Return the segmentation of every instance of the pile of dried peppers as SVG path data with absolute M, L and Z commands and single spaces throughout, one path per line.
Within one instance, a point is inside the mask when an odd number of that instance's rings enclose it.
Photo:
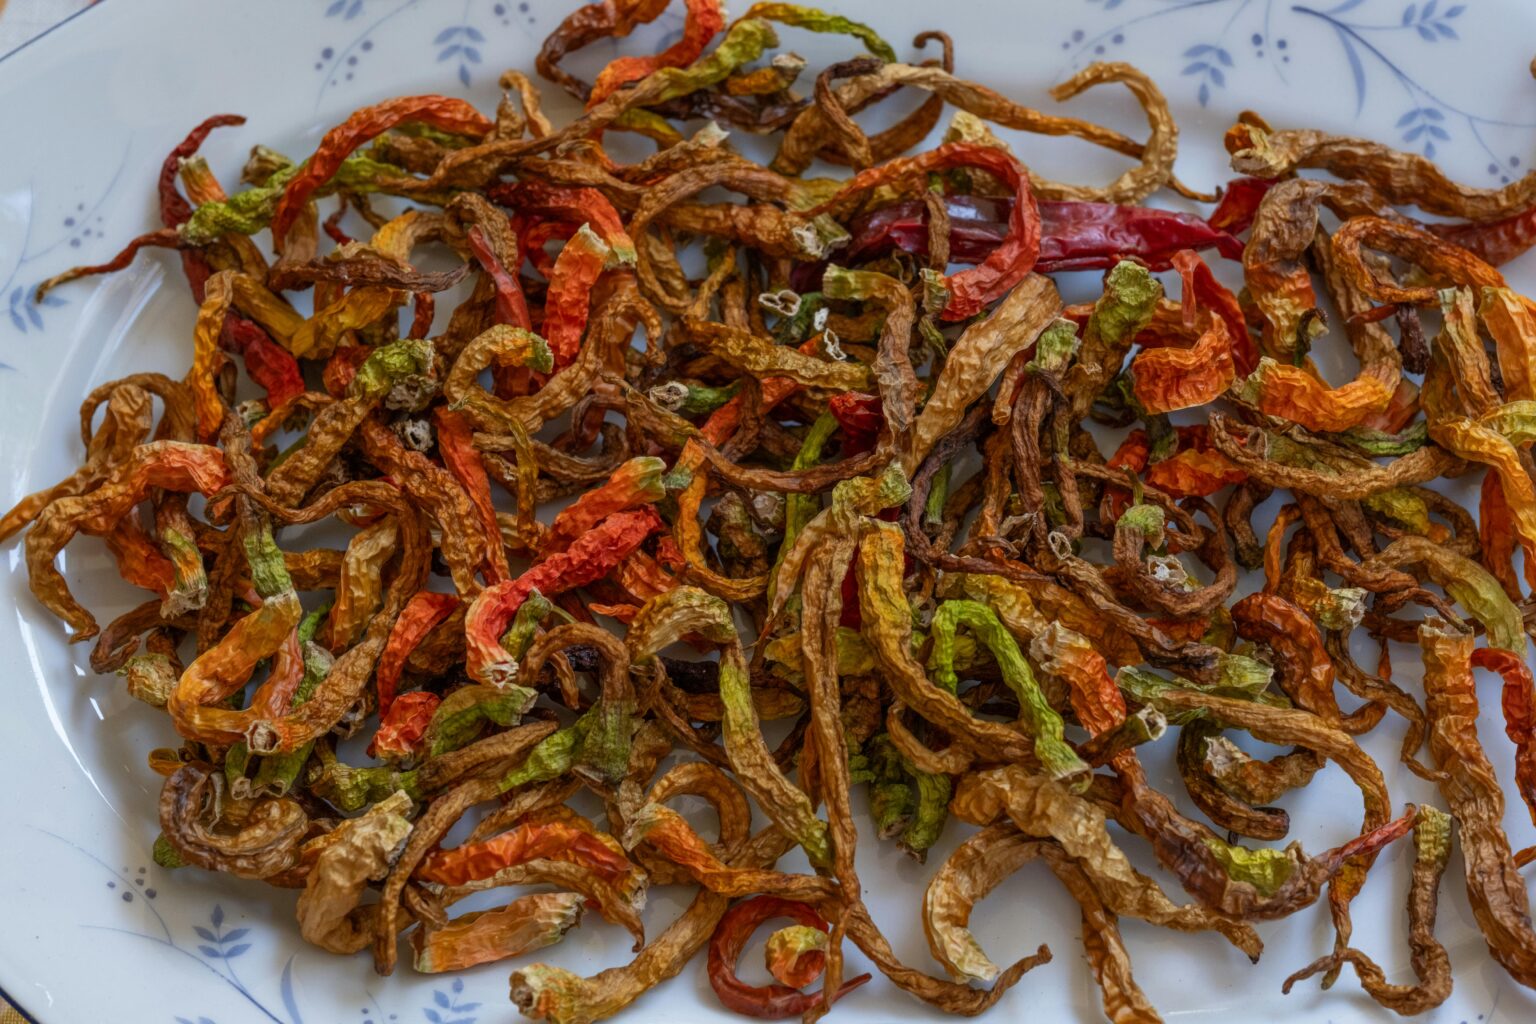
M 954 75 L 951 40 L 925 32 L 933 56 L 908 64 L 870 26 L 790 3 L 760 2 L 729 23 L 716 0 L 686 0 L 686 30 L 663 53 L 614 59 L 590 85 L 560 65 L 567 54 L 656 19 L 666 0 L 602 0 L 573 12 L 542 45 L 538 73 L 584 103 L 584 113 L 556 129 L 531 79 L 509 70 L 494 117 L 446 95 L 406 96 L 355 111 L 301 161 L 258 145 L 230 192 L 197 153 L 208 133 L 241 117 L 210 117 L 167 155 L 158 181 L 162 225 L 104 264 L 47 283 L 123 268 L 145 247 L 174 248 L 199 307 L 186 377 L 139 373 L 95 388 L 80 410 L 85 463 L 0 519 L 0 537 L 23 531 L 32 591 L 136 698 L 167 713 L 181 742 L 148 756 L 163 781 L 155 859 L 295 889 L 303 938 L 394 971 L 404 938 L 417 971 L 441 972 L 517 956 L 510 997 L 532 1019 L 582 1023 L 612 1016 L 705 950 L 709 981 L 724 1006 L 750 1016 L 817 1018 L 869 978 L 844 976 L 850 942 L 899 988 L 944 1011 L 980 1014 L 1050 952 L 998 966 L 967 928 L 973 906 L 1019 866 L 1040 857 L 1081 907 L 1085 950 L 1114 1022 L 1160 1019 L 1133 977 L 1118 918 L 1218 934 L 1256 960 L 1256 923 L 1326 902 L 1334 947 L 1287 982 L 1351 967 L 1370 997 L 1401 1014 L 1438 1006 L 1451 992 L 1449 959 L 1434 934 L 1438 884 L 1458 843 L 1470 902 L 1493 957 L 1520 983 L 1536 987 L 1536 945 L 1517 853 L 1501 827 L 1505 793 L 1477 736 L 1477 669 L 1498 676 L 1520 798 L 1536 815 L 1536 703 L 1525 652 L 1536 560 L 1536 308 L 1495 269 L 1536 241 L 1536 175 L 1493 191 L 1456 184 L 1418 155 L 1244 116 L 1224 139 L 1239 178 L 1205 196 L 1173 177 L 1177 132 L 1159 88 L 1128 64 L 1095 63 L 1052 91 L 1058 102 L 1100 85 L 1125 88 L 1146 113 L 1146 140 L 1029 107 Z M 854 794 L 881 840 L 920 860 L 946 829 L 969 835 L 932 873 L 918 911 L 938 972 L 900 963 L 868 912 L 855 868 Z M 1380 851 L 1401 839 L 1414 860 L 1407 910 L 1415 984 L 1394 984 L 1351 939 L 1350 907 Z M 1303 852 L 1278 801 L 1331 762 L 1360 789 L 1359 835 L 1333 850 Z M 103 538 L 124 578 L 153 596 L 103 627 L 70 591 L 54 559 L 80 533 Z M 1033 174 L 991 127 L 1083 140 L 1126 157 L 1126 171 L 1106 185 L 1059 183 Z M 589 912 L 633 934 L 635 959 L 585 978 L 531 959 Z M 1391 714 L 1407 721 L 1402 761 L 1438 787 L 1445 808 L 1396 805 L 1357 738 Z M 849 36 L 858 52 L 815 75 L 778 41 L 786 28 Z M 1137 752 L 1169 729 L 1194 818 L 1151 784 Z M 693 902 L 657 936 L 640 919 L 648 886 L 694 886 Z M 766 987 L 738 978 L 737 962 L 756 929 L 772 920 Z M 1325 381 L 1309 353 L 1346 342 L 1359 361 L 1355 380 Z M 1102 271 L 1098 298 L 1065 305 L 1049 273 Z M 1393 681 L 1390 642 L 1422 650 L 1422 694 Z M 1480 472 L 1477 515 L 1425 485 Z M 1123 851 L 1144 842 L 1185 895 L 1172 898 Z M 619 132 L 654 142 L 652 155 L 624 164 L 603 148 Z M 708 802 L 718 820 L 700 832 L 668 802 L 686 794 Z M 1142 205 L 1164 190 L 1209 205 L 1206 217 Z M 892 127 L 868 134 L 853 115 L 905 102 Z M 456 902 L 490 888 L 508 892 L 498 909 L 455 913 Z M 306 524 L 344 526 L 344 547 L 305 545 Z M 741 155 L 732 134 L 772 150 L 766 166 Z M 1229 604 L 1242 572 L 1262 574 L 1262 588 Z M 602 802 L 596 819 L 567 804 L 581 790 Z M 1360 665 L 1350 642 L 1376 641 L 1381 660 Z M 1211 270 L 1225 261 L 1246 283 L 1234 293 Z M 796 846 L 814 870 L 775 867 Z

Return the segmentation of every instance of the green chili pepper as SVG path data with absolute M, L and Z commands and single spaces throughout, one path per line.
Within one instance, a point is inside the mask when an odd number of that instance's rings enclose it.
M 891 46 L 869 26 L 835 14 L 796 4 L 772 2 L 761 2 L 753 5 L 743 17 L 765 19 L 819 33 L 849 35 L 861 41 L 869 53 L 888 63 L 896 63 L 897 57 Z
M 229 233 L 251 235 L 267 228 L 288 183 L 300 173 L 307 164 L 289 164 L 274 170 L 261 185 L 237 193 L 224 200 L 202 204 L 179 229 L 182 236 L 189 244 L 200 246 L 209 244 Z M 317 197 L 343 190 L 360 193 L 378 192 L 387 187 L 386 182 L 410 179 L 410 175 L 403 169 L 362 154 L 353 154 L 346 159 L 333 178 L 316 192 Z M 446 202 L 448 192 L 434 198 Z
M 952 783 L 947 775 L 923 772 L 912 769 L 914 800 L 910 820 L 901 836 L 900 845 L 921 858 L 940 837 L 948 818 L 948 806 L 952 793 Z
M 952 693 L 956 692 L 958 680 L 954 667 L 956 629 L 963 624 L 990 650 L 1002 673 L 1005 682 L 1019 700 L 1022 717 L 1033 735 L 1036 755 L 1055 779 L 1073 779 L 1079 788 L 1087 785 L 1090 773 L 1088 767 L 1065 740 L 1063 720 L 1046 699 L 1016 641 L 990 607 L 977 602 L 957 599 L 944 602 L 935 612 L 931 626 L 932 648 L 929 663 L 936 683 Z
M 524 763 L 504 776 L 498 784 L 499 791 L 505 793 L 518 787 L 551 780 L 565 774 L 576 762 L 578 752 L 592 726 L 590 711 L 570 725 L 555 732 L 540 742 L 528 756 Z

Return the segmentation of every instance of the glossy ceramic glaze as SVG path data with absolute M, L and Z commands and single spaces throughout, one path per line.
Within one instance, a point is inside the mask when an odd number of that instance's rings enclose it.
M 109 0 L 0 62 L 0 505 L 59 478 L 79 460 L 75 405 L 88 388 L 132 370 L 185 371 L 194 308 L 171 260 L 157 253 L 115 277 L 64 287 L 40 307 L 29 298 L 34 283 L 75 263 L 100 261 L 154 222 L 153 183 L 163 152 L 208 113 L 243 112 L 249 124 L 217 133 L 204 151 L 231 184 L 247 147 L 259 140 L 300 156 L 352 108 L 393 94 L 448 91 L 493 110 L 500 68 L 529 68 L 540 41 L 568 9 L 563 2 L 470 0 Z M 303 944 L 293 923 L 293 894 L 194 871 L 164 872 L 150 861 L 159 780 L 145 765 L 147 750 L 174 741 L 167 719 L 127 698 L 118 679 L 98 677 L 28 593 L 18 545 L 10 545 L 0 642 L 0 988 L 43 1024 L 386 1024 L 482 1024 L 513 1019 L 503 965 L 446 978 L 374 975 L 367 957 L 337 959 Z M 1181 124 L 1180 177 L 1202 187 L 1226 178 L 1219 134 L 1241 108 L 1260 109 L 1274 124 L 1344 129 L 1433 155 L 1461 179 L 1491 185 L 1521 174 L 1536 151 L 1536 87 L 1528 72 L 1536 6 L 1520 0 L 1318 0 L 949 0 L 943 3 L 844 1 L 838 10 L 870 21 L 907 56 L 916 31 L 939 27 L 954 36 L 959 73 L 1049 110 L 1046 87 L 1094 59 L 1128 59 L 1154 74 Z M 1384 1019 L 1347 976 L 1328 994 L 1309 983 L 1282 997 L 1282 978 L 1324 951 L 1331 937 L 1322 906 L 1259 927 L 1268 947 L 1257 967 L 1213 936 L 1179 936 L 1125 923 L 1139 981 L 1169 1020 L 1350 1022 Z M 1100 1020 L 1098 997 L 1080 953 L 1076 907 L 1043 868 L 1031 867 L 999 888 L 977 913 L 974 931 L 994 958 L 1006 960 L 1047 941 L 1055 953 L 993 1010 L 993 1020 Z M 1458 856 L 1445 879 L 1440 931 L 1456 967 L 1456 991 L 1433 1022 L 1533 1020 L 1536 1000 L 1490 963 L 1464 901 Z M 953 826 L 926 868 L 871 840 L 858 855 L 870 905 L 903 959 L 932 970 L 916 913 L 923 883 L 959 837 Z M 1356 943 L 1401 974 L 1406 843 L 1385 854 L 1355 908 Z M 1361 812 L 1358 794 L 1331 768 L 1288 802 L 1296 838 L 1315 851 L 1355 833 Z M 632 1007 L 623 1020 L 726 1021 L 704 979 L 701 958 Z M 71 586 L 104 620 L 136 600 L 95 541 L 83 540 L 60 558 Z M 1118 171 L 1114 158 L 1067 141 L 1014 138 L 1019 156 L 1051 177 L 1102 181 Z M 544 958 L 584 974 L 628 959 L 628 937 L 593 917 Z M 836 1007 L 837 1021 L 926 1020 L 930 1012 L 879 979 Z M 1396 805 L 1434 795 L 1395 764 L 1400 724 L 1390 719 L 1365 741 L 1385 769 Z M 1138 113 L 1125 94 L 1106 87 L 1071 102 L 1070 111 L 1139 135 Z M 849 44 L 785 29 L 784 43 L 817 63 L 847 54 Z M 682 20 L 672 11 L 622 45 L 630 53 L 662 46 Z M 645 920 L 657 935 L 690 894 L 653 891 Z M 1485 715 L 1482 736 L 1507 780 L 1511 775 L 1500 723 Z M 1534 838 L 1518 804 L 1507 819 L 1517 849 Z M 577 63 L 590 69 L 619 49 L 603 43 Z M 1536 282 L 1528 261 L 1510 273 L 1528 291 Z M 551 113 L 569 117 L 571 104 L 553 96 Z M 760 956 L 749 951 L 746 974 L 758 978 Z

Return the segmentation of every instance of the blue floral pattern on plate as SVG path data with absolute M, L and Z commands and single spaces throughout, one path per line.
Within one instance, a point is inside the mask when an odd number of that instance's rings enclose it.
M 1327 7 L 1277 0 L 1085 0 L 1086 11 L 1098 16 L 1114 14 L 1089 28 L 1075 28 L 1061 45 L 1074 66 L 1115 56 L 1115 52 L 1152 24 L 1163 34 L 1186 18 L 1193 33 L 1181 55 L 1188 61 L 1180 73 L 1201 106 L 1206 108 L 1237 72 L 1264 63 L 1278 84 L 1285 85 L 1297 48 L 1291 37 L 1300 26 L 1324 26 L 1337 47 L 1331 56 L 1342 60 L 1351 75 L 1355 117 L 1359 116 L 1372 89 L 1395 86 L 1403 92 L 1406 107 L 1397 122 L 1397 144 L 1435 159 L 1439 146 L 1459 138 L 1479 146 L 1489 158 L 1485 173 L 1501 185 L 1520 169 L 1520 157 L 1497 152 L 1487 138 L 1488 128 L 1536 128 L 1536 121 L 1513 121 L 1485 116 L 1434 91 L 1404 66 L 1425 59 L 1455 60 L 1449 52 L 1461 38 L 1456 26 L 1470 10 L 1467 3 L 1442 4 L 1441 0 L 1403 3 L 1399 0 L 1346 0 Z M 1311 64 L 1330 59 L 1330 53 L 1308 53 Z
M 429 41 L 435 61 L 455 67 L 456 79 L 467 89 L 474 81 L 474 68 L 483 62 L 483 46 L 492 27 L 507 27 L 517 22 L 527 27 L 538 21 L 529 0 L 514 1 L 464 0 L 456 21 L 441 28 Z M 329 43 L 322 48 L 313 69 L 321 75 L 321 84 L 316 96 L 316 106 L 329 90 L 353 80 L 361 63 L 374 48 L 373 33 L 398 15 L 417 6 L 421 0 L 398 0 L 391 4 L 370 0 L 321 0 L 327 3 L 325 17 L 346 23 L 365 14 L 376 13 L 377 17 L 342 44 Z M 434 10 L 448 5 L 435 3 Z
M 97 864 L 109 876 L 104 888 L 118 897 L 118 904 L 138 904 L 146 909 L 157 928 L 145 932 L 113 926 L 81 925 L 87 929 L 135 937 L 156 944 L 200 964 L 240 995 L 262 1019 L 273 1024 L 306 1024 L 298 1002 L 294 979 L 295 958 L 290 956 L 285 963 L 278 984 L 278 1010 L 267 1004 L 240 977 L 235 961 L 250 952 L 258 936 L 246 925 L 225 928 L 228 919 L 222 904 L 215 902 L 204 924 L 191 925 L 194 939 L 178 936 L 165 916 L 153 905 L 164 883 L 146 866 L 117 868 L 78 844 L 56 833 L 39 830 Z M 421 1015 L 428 1024 L 477 1024 L 481 1002 L 465 1000 L 465 982 L 454 977 L 446 989 L 433 989 L 432 1004 L 421 1008 Z M 376 1004 L 363 1008 L 361 1024 L 399 1021 L 399 1013 L 386 1013 Z M 174 1024 L 220 1024 L 217 1020 L 204 1015 L 174 1015 Z

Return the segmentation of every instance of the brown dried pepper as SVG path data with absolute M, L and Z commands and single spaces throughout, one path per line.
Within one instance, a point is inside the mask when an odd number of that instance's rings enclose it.
M 825 934 L 829 926 L 814 909 L 806 904 L 763 894 L 738 903 L 720 920 L 710 941 L 707 964 L 708 978 L 716 996 L 726 1008 L 734 1012 L 763 1019 L 778 1019 L 800 1015 L 814 1007 L 822 998 L 821 993 L 802 993 L 787 985 L 751 986 L 736 977 L 735 970 L 742 951 L 759 925 L 775 917 L 786 917 Z M 871 979 L 869 974 L 863 974 L 845 982 L 827 1001 L 835 1001 Z
M 492 131 L 493 124 L 463 100 L 442 96 L 429 95 L 398 98 L 356 111 L 344 122 L 329 131 L 303 170 L 288 181 L 272 217 L 272 235 L 278 246 L 282 246 L 299 211 L 318 188 L 328 181 L 348 155 L 362 145 L 402 122 L 413 121 L 427 124 L 447 132 L 478 138 Z
M 1518 873 L 1501 821 L 1505 801 L 1496 778 L 1476 735 L 1477 697 L 1472 674 L 1473 640 L 1471 634 L 1431 619 L 1420 627 L 1431 753 L 1443 774 L 1439 784 L 1459 825 L 1469 903 L 1494 959 L 1522 984 L 1536 984 L 1536 937 L 1532 933 L 1525 883 Z

